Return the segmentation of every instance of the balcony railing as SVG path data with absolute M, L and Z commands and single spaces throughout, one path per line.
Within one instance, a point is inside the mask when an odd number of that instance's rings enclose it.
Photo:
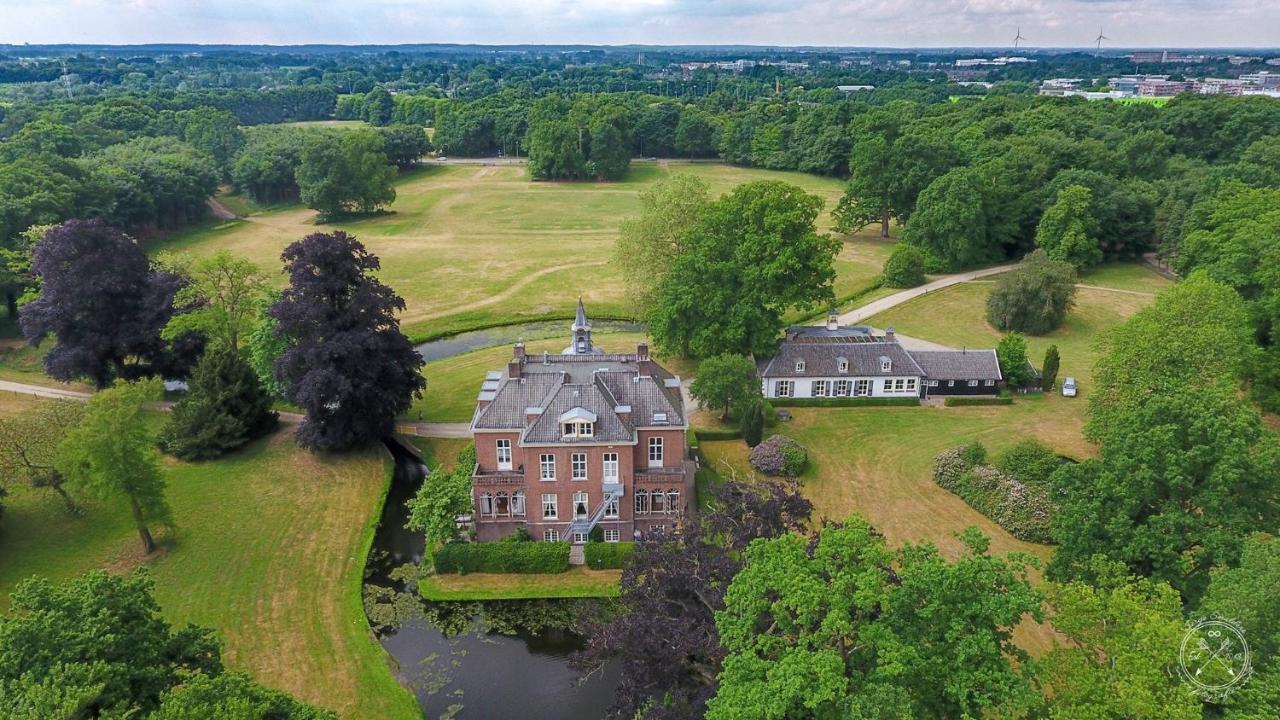
M 503 470 L 488 472 L 482 472 L 477 464 L 473 471 L 472 479 L 474 484 L 491 485 L 512 485 L 523 484 L 525 480 L 523 469 Z
M 673 481 L 682 480 L 689 476 L 693 471 L 692 463 L 686 462 L 678 467 L 657 467 L 638 470 L 635 474 L 635 479 L 637 483 L 649 482 L 668 483 Z

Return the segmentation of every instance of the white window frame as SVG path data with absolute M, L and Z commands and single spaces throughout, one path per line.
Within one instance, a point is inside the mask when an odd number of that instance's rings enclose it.
M 558 520 L 558 495 L 555 493 L 544 493 L 542 496 L 542 515 L 543 519 Z M 547 513 L 550 509 L 550 514 Z
M 892 371 L 892 363 L 891 359 L 887 359 L 882 360 L 880 364 L 881 371 L 886 373 Z
M 593 423 L 578 423 L 577 430 L 577 435 L 580 437 L 593 437 Z
M 556 477 L 555 457 L 554 454 L 544 453 L 539 456 L 540 481 L 554 481 Z
M 975 379 L 976 380 L 969 380 L 968 383 L 968 387 L 978 387 L 979 383 L 979 381 Z
M 813 397 L 828 397 L 828 381 L 824 380 L 813 380 L 811 387 L 811 393 Z
M 907 393 L 912 393 L 917 391 L 917 378 L 906 378 L 906 384 L 905 389 Z
M 680 492 L 674 488 L 668 490 L 666 494 L 667 510 L 668 514 L 679 514 L 681 510 L 680 499 Z
M 482 517 L 489 517 L 494 515 L 494 498 L 489 492 L 484 492 L 479 494 L 478 502 L 479 512 Z
M 543 542 L 559 542 L 560 538 L 558 529 L 545 529 L 543 532 Z
M 833 395 L 836 397 L 848 397 L 852 395 L 853 380 L 837 380 L 834 384 L 834 391 Z
M 575 491 L 572 496 L 572 510 L 574 519 L 580 519 L 589 517 L 591 508 L 590 505 L 589 494 L 584 491 Z M 583 508 L 581 513 L 577 512 L 580 505 Z
M 868 379 L 859 379 L 855 381 L 854 388 L 854 396 L 860 397 L 871 396 L 872 392 L 872 381 Z
M 667 512 L 666 507 L 666 495 L 663 490 L 658 489 L 651 491 L 650 504 L 651 512 L 655 514 L 664 514 Z M 661 502 L 662 508 L 658 507 Z
M 988 387 L 991 387 L 995 385 L 995 381 L 990 379 L 984 381 L 984 385 Z
M 602 461 L 602 474 L 605 482 L 617 482 L 619 475 L 619 457 L 617 452 L 608 452 L 603 454 Z
M 947 383 L 947 387 L 954 387 L 956 381 L 952 380 L 948 380 Z
M 843 373 L 848 372 L 849 365 L 848 360 L 844 358 L 840 358 L 838 361 L 838 372 Z
M 495 448 L 497 467 L 500 470 L 512 470 L 512 443 L 510 439 L 497 439 Z
M 588 534 L 580 532 L 573 532 L 571 536 L 572 542 L 574 544 L 585 544 L 588 540 Z
M 634 493 L 634 513 L 637 515 L 646 515 L 650 513 L 649 496 L 646 491 L 641 490 Z
M 620 531 L 616 529 L 604 529 L 604 542 L 615 543 L 620 542 Z
M 801 360 L 797 360 L 795 363 L 795 372 L 800 373 L 805 372 L 806 366 L 805 361 Z
M 525 494 L 523 489 L 512 494 L 511 499 L 511 509 L 513 517 L 524 517 L 526 512 L 525 505 Z
M 648 440 L 648 467 L 660 467 L 663 465 L 664 451 L 664 445 L 662 436 L 651 436 Z
M 571 453 L 571 480 L 578 481 L 584 481 L 588 479 L 587 468 L 587 453 Z
M 939 381 L 937 380 L 931 380 L 927 381 L 927 386 L 930 387 L 938 387 L 939 385 Z
M 789 380 L 779 380 L 774 383 L 775 395 L 777 397 L 792 397 L 794 389 L 794 382 Z
M 604 518 L 618 518 L 620 509 L 619 507 L 619 503 L 616 497 L 608 502 L 605 507 L 604 514 Z

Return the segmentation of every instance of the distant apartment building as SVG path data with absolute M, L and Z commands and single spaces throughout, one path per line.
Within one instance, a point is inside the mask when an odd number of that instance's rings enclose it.
M 1167 50 L 1157 51 L 1138 51 L 1131 54 L 1129 58 L 1132 63 L 1160 63 L 1164 64 L 1173 63 L 1204 63 L 1208 58 L 1205 54 L 1188 54 L 1180 52 Z

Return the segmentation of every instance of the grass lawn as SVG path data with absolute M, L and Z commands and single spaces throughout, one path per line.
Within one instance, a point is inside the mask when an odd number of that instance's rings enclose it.
M 1155 292 L 1165 287 L 1172 285 L 1173 281 L 1159 274 L 1145 264 L 1134 262 L 1123 263 L 1113 262 L 1091 268 L 1082 274 L 1079 281 L 1081 284 L 1143 292 Z
M 215 627 L 224 641 L 227 666 L 248 671 L 259 681 L 351 718 L 420 718 L 418 704 L 393 678 L 384 652 L 371 635 L 360 603 L 364 561 L 389 477 L 383 455 L 372 452 L 341 457 L 315 457 L 297 448 L 286 433 L 280 433 L 222 461 L 198 464 L 167 461 L 168 498 L 173 508 L 176 529 L 158 534 L 163 549 L 152 558 L 142 558 L 140 544 L 123 501 L 91 501 L 83 518 L 68 519 L 54 497 L 26 488 L 12 486 L 8 509 L 0 523 L 0 609 L 9 605 L 8 593 L 20 579 L 36 574 L 62 579 L 97 567 L 123 572 L 144 564 L 155 578 L 158 601 L 171 621 Z M 16 412 L 32 400 L 2 397 L 0 407 Z
M 434 601 L 533 599 L 605 597 L 617 597 L 620 593 L 621 570 L 594 570 L 579 566 L 562 573 L 548 574 L 483 573 L 439 575 L 427 575 L 419 578 L 419 589 L 423 598 Z
M 356 235 L 383 262 L 380 277 L 406 299 L 408 307 L 402 318 L 407 333 L 419 337 L 446 330 L 459 331 L 499 321 L 514 322 L 551 313 L 570 318 L 576 296 L 581 294 L 596 317 L 628 315 L 619 273 L 609 263 L 621 220 L 638 212 L 638 192 L 677 171 L 704 177 L 717 195 L 753 179 L 784 179 L 824 198 L 828 203 L 818 222 L 825 231 L 831 228 L 830 212 L 843 191 L 838 179 L 704 163 L 635 163 L 626 180 L 614 183 L 529 182 L 524 166 L 430 165 L 404 175 L 397 184 L 398 197 L 388 214 L 321 226 L 315 224 L 315 212 L 295 206 L 255 213 L 241 220 L 208 223 L 153 245 L 153 249 L 209 254 L 224 247 L 275 272 L 283 247 L 307 234 L 341 228 Z M 837 293 L 854 287 L 877 273 L 890 244 L 874 239 L 874 234 L 858 234 L 848 241 L 840 257 Z

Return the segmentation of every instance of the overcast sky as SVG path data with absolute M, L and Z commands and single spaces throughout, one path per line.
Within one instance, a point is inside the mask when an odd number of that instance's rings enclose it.
M 888 46 L 1010 45 L 1019 28 L 1030 46 L 1090 46 L 1101 28 L 1112 46 L 1280 46 L 1280 1 L 1263 0 L 0 0 L 0 43 L 137 43 L 162 42 L 270 44 L 328 43 L 343 44 L 441 43 L 734 44 Z

